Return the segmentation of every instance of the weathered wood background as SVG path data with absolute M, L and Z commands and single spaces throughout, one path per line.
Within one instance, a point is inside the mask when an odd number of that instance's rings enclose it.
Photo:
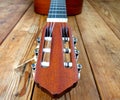
M 24 66 L 17 68 L 18 65 L 22 63 L 28 59 L 32 58 L 34 54 L 34 49 L 36 45 L 36 37 L 41 36 L 41 31 L 44 26 L 46 22 L 46 16 L 40 15 L 34 12 L 33 4 L 33 0 L 0 0 L 0 59 L 0 100 L 31 100 L 29 99 L 36 100 L 101 100 L 99 99 L 106 100 L 120 100 L 120 0 L 84 0 L 84 2 L 82 14 L 74 16 L 69 16 L 69 25 L 72 27 L 73 35 L 78 38 L 77 48 L 80 50 L 80 56 L 78 62 L 82 64 L 83 68 L 81 72 L 81 78 L 78 83 L 76 87 L 59 98 L 53 98 L 38 88 L 34 83 L 34 79 L 32 73 L 33 73 L 31 69 L 30 64 L 24 67 Z

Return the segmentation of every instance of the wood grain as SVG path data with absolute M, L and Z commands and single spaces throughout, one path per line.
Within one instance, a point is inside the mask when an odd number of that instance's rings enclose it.
M 120 14 L 120 0 L 88 0 L 89 2 L 95 9 L 97 11 L 107 24 L 112 30 L 119 39 L 120 39 L 120 16 L 119 18 Z
M 84 8 L 82 14 L 77 16 L 77 21 L 79 26 L 86 50 L 90 61 L 91 67 L 95 77 L 100 94 L 101 98 L 104 100 L 119 100 L 120 98 L 120 68 L 120 41 L 113 32 L 107 25 L 104 21 L 88 2 L 85 2 Z
M 10 0 L 4 1 L 6 0 L 0 0 L 0 45 L 8 35 L 12 29 L 13 29 L 16 24 L 20 19 L 31 4 L 32 2 L 32 0 Z
M 28 53 L 28 50 L 30 50 L 30 47 L 33 42 L 34 39 L 35 41 L 35 38 L 38 27 L 37 27 L 39 23 L 40 16 L 35 14 L 33 8 L 33 4 L 28 11 L 25 14 L 20 21 L 15 27 L 14 29 L 7 38 L 2 44 L 0 47 L 0 66 L 4 66 L 2 67 L 0 67 L 0 99 L 14 99 L 16 98 L 16 94 L 17 88 L 19 91 L 19 84 L 23 85 L 21 84 L 25 83 L 20 82 L 21 75 L 26 76 L 22 79 L 24 81 L 24 79 L 26 77 L 29 79 L 26 79 L 25 80 L 29 80 L 29 84 L 28 87 L 30 87 L 26 92 L 26 97 L 24 94 L 24 97 L 30 99 L 27 97 L 30 97 L 32 84 L 35 83 L 32 81 L 32 77 L 31 79 L 24 74 L 26 72 L 28 72 L 29 75 L 30 73 L 31 72 L 27 69 L 25 69 L 25 72 L 23 70 L 23 68 L 20 68 L 17 73 L 16 70 L 16 69 L 19 64 L 23 62 L 27 59 L 26 57 Z M 32 55 L 30 56 L 33 56 L 33 52 L 32 50 Z M 21 89 L 22 87 L 20 87 Z
M 120 26 L 119 19 L 119 0 L 88 0 L 84 0 L 84 4 L 82 14 L 77 16 L 69 17 L 69 24 L 72 28 L 73 35 L 78 38 L 78 42 L 77 47 L 80 52 L 80 56 L 78 62 L 82 64 L 83 68 L 81 72 L 81 78 L 78 83 L 76 87 L 59 98 L 53 98 L 39 88 L 34 83 L 34 81 L 30 65 L 27 65 L 27 67 L 21 67 L 17 68 L 18 65 L 33 57 L 34 49 L 36 46 L 36 42 L 35 40 L 38 34 L 41 38 L 41 32 L 46 22 L 46 16 L 42 16 L 34 13 L 33 4 L 28 10 L 27 7 L 31 4 L 31 0 L 24 1 L 22 0 L 0 0 L 0 11 L 5 14 L 0 14 L 0 26 L 3 29 L 0 30 L 1 40 L 4 36 L 2 38 L 1 32 L 6 32 L 10 33 L 3 43 L 1 44 L 0 49 L 0 100 L 58 100 L 114 100 L 120 100 L 120 45 L 119 24 Z M 20 6 L 20 9 L 16 9 L 20 13 L 12 14 L 14 15 L 9 14 Z M 27 11 L 23 14 L 23 9 L 25 12 L 25 8 Z M 9 18 L 7 15 L 14 16 Z M 8 13 L 8 12 L 10 8 L 10 13 Z M 2 26 L 2 22 L 5 26 Z M 11 23 L 14 23 L 13 27 Z M 20 93 L 24 93 L 21 96 Z M 16 18 L 18 21 L 15 22 Z M 10 24 L 11 26 L 7 25 Z M 9 6 L 7 7 L 4 6 Z

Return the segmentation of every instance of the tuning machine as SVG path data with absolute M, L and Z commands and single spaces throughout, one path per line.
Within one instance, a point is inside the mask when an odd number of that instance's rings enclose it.
M 36 68 L 36 63 L 32 63 L 34 64 L 31 64 L 32 69 L 35 70 Z
M 37 40 L 37 44 L 36 48 L 39 48 L 40 42 L 41 40 L 38 36 Z
M 80 51 L 78 50 L 77 50 L 76 46 L 75 46 L 74 46 L 74 50 L 76 58 L 76 62 L 78 59 Z M 78 77 L 80 80 L 80 71 L 81 73 L 82 65 L 81 64 L 77 64 L 78 73 Z M 77 45 L 76 44 L 78 40 L 77 38 L 73 37 L 73 41 L 74 45 Z
M 36 57 L 37 55 L 38 57 L 39 50 L 37 47 L 34 51 Z
M 75 54 L 76 58 L 77 61 L 79 56 L 80 51 L 76 49 L 74 49 Z
M 37 41 L 37 45 L 34 51 L 34 55 L 35 54 L 33 58 L 33 59 L 35 63 L 34 62 L 31 66 L 34 71 L 36 68 L 36 63 L 38 58 L 39 48 L 40 43 L 41 39 L 39 37 L 35 40 Z
M 37 43 L 40 44 L 40 38 L 38 36 L 37 41 Z
M 64 66 L 67 68 L 71 68 L 73 64 L 71 63 L 73 62 L 64 62 Z
M 73 37 L 73 42 L 75 46 L 78 40 L 77 38 Z
M 80 74 L 82 67 L 82 65 L 81 64 L 77 64 L 78 73 L 78 77 L 80 80 Z
M 82 65 L 81 64 L 77 64 L 78 73 L 79 72 L 80 72 L 82 68 Z

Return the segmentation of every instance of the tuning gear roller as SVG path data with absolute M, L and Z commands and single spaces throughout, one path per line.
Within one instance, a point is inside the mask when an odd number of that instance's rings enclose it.
M 64 62 L 64 66 L 67 68 L 71 68 L 72 66 L 72 62 Z
M 67 48 L 65 48 L 63 49 L 64 53 L 70 53 L 71 51 L 71 49 Z
M 67 37 L 63 37 L 62 39 L 64 42 L 65 43 L 69 41 L 69 38 Z

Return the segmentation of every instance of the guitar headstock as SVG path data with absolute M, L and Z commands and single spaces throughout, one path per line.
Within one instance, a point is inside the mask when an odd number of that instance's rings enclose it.
M 41 40 L 38 37 L 38 45 L 35 50 L 36 58 L 36 64 L 33 64 L 33 68 L 36 68 L 35 78 L 35 82 L 45 89 L 49 91 L 52 95 L 59 94 L 63 92 L 68 88 L 72 86 L 73 84 L 77 82 L 80 77 L 81 65 L 77 63 L 78 56 L 79 52 L 75 47 L 75 45 L 77 41 L 77 39 L 72 37 L 72 35 L 70 27 L 65 23 L 47 23 L 47 24 L 44 28 L 42 33 Z

